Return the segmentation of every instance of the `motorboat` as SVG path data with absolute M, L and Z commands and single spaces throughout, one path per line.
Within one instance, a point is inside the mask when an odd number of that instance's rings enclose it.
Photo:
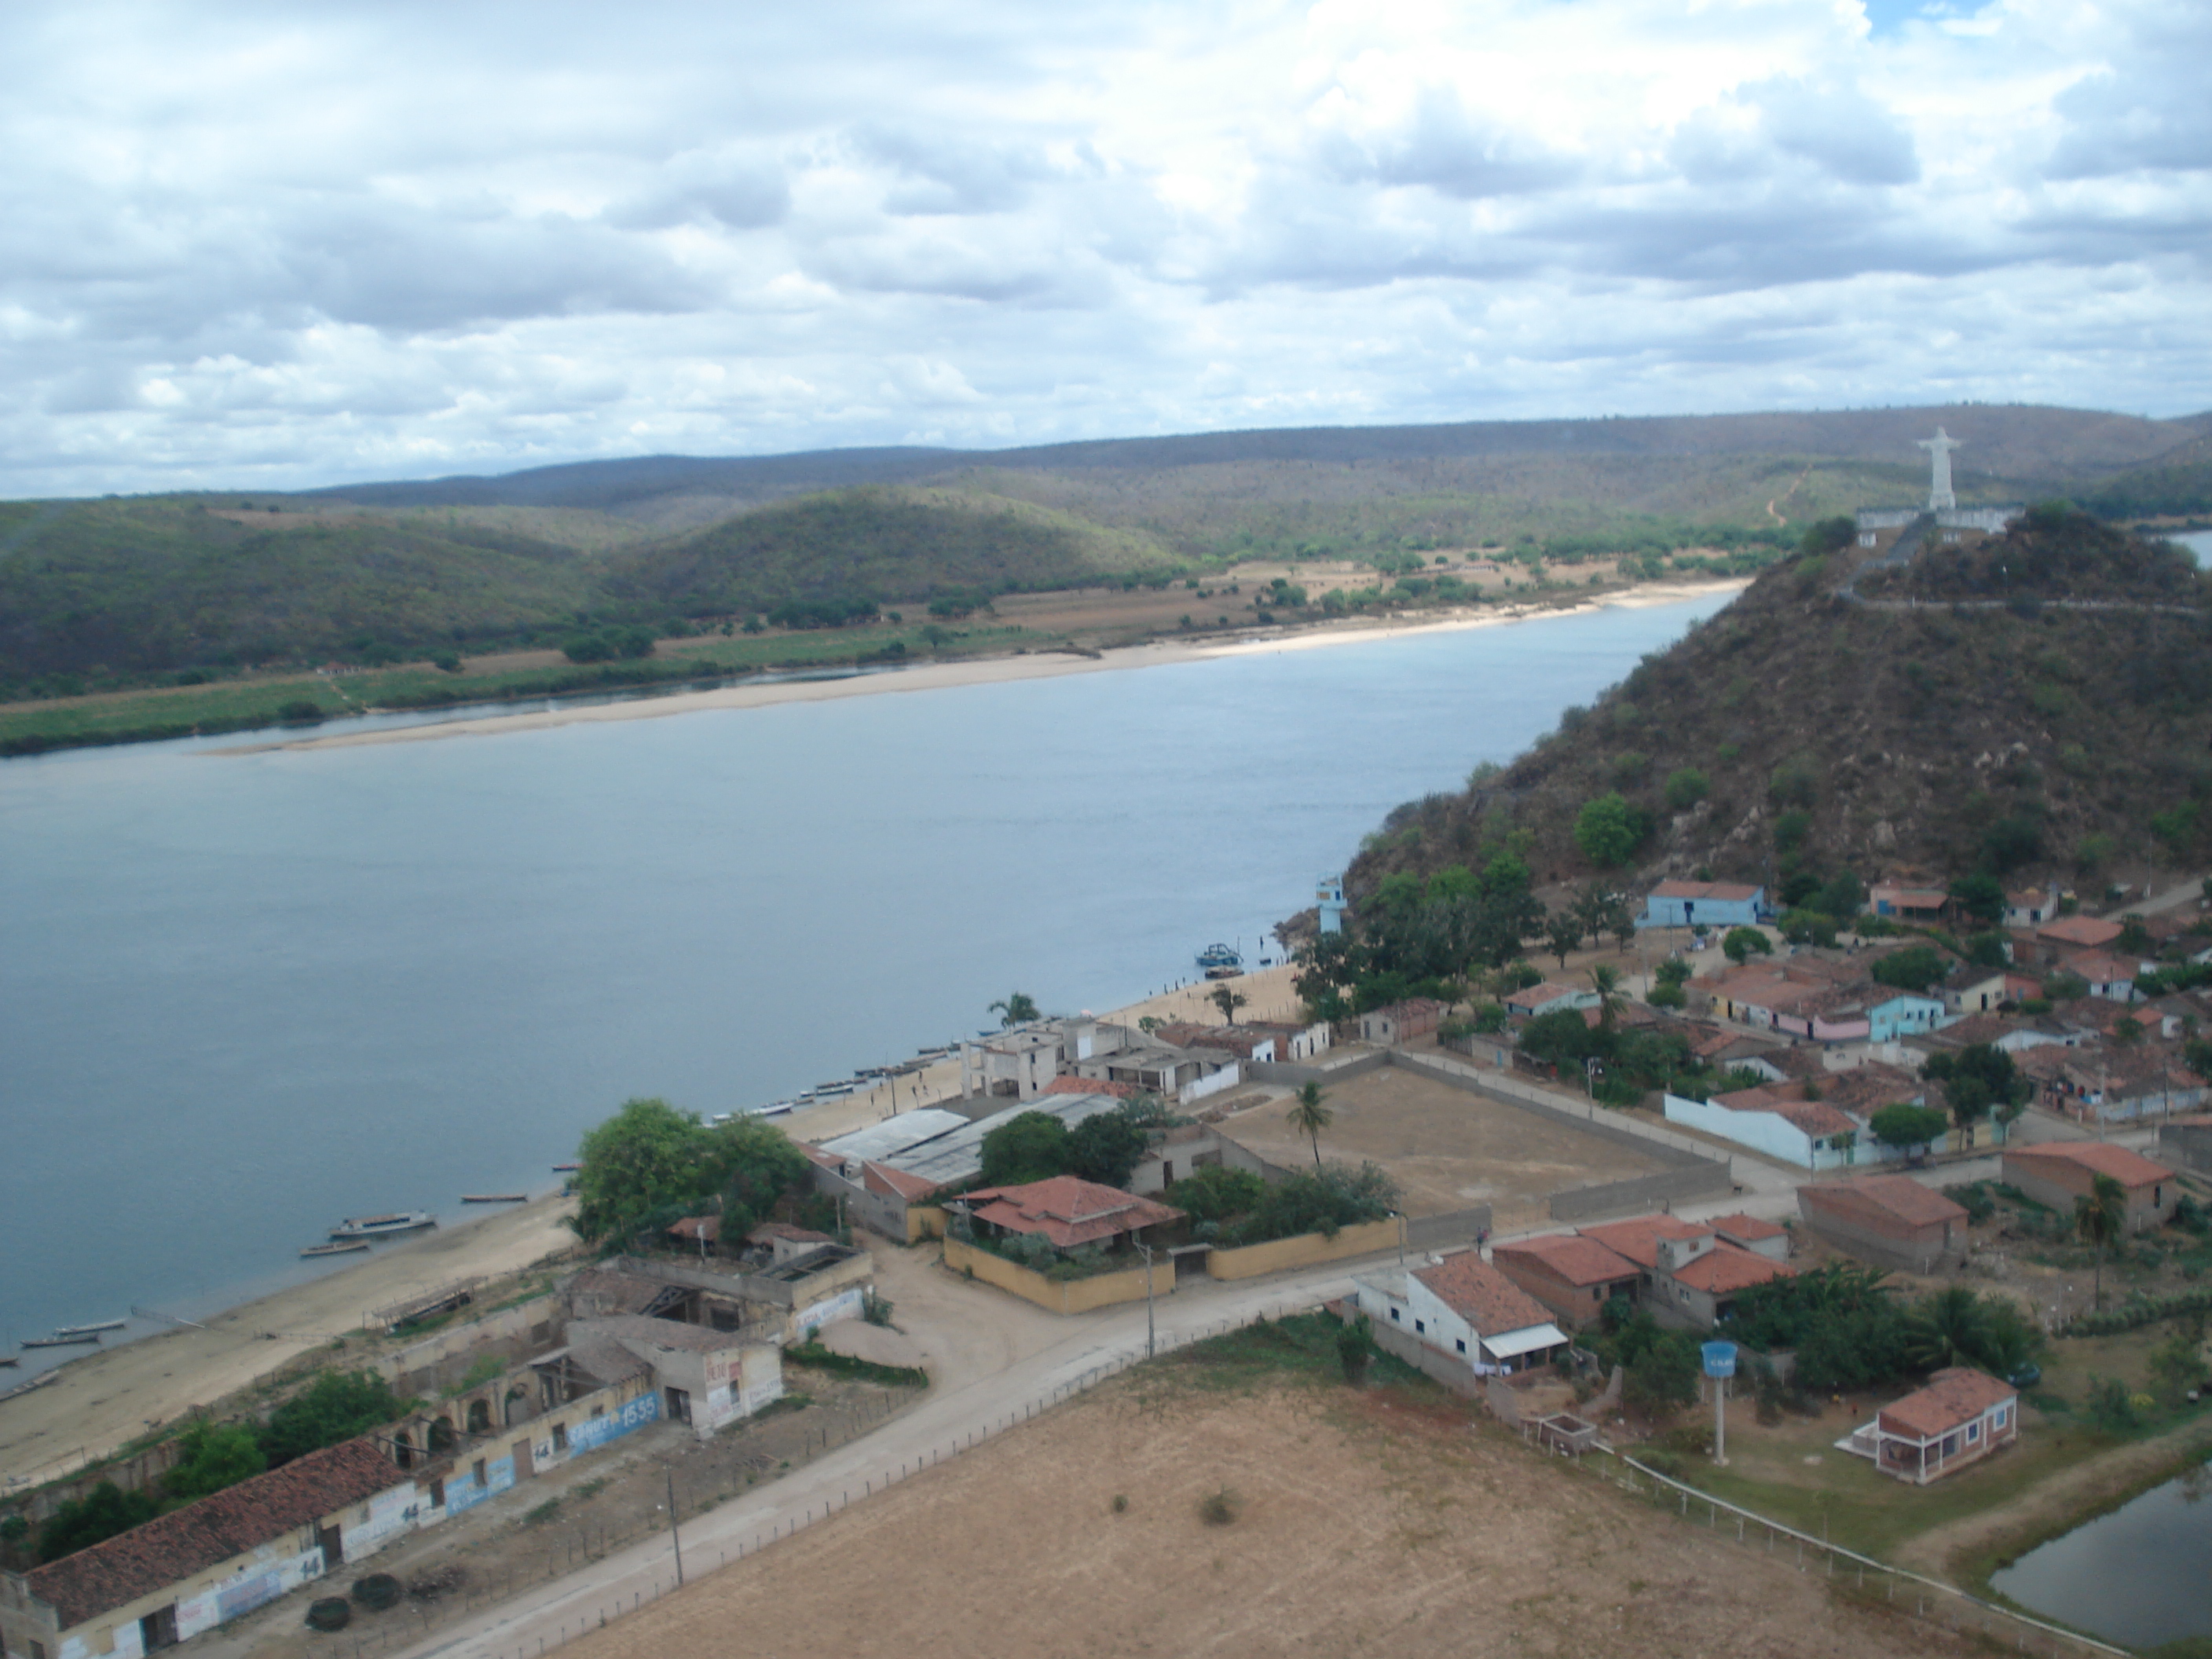
M 330 1237 L 334 1240 L 371 1238 L 397 1235 L 435 1227 L 438 1222 L 429 1212 L 414 1211 L 346 1218 L 331 1231 Z

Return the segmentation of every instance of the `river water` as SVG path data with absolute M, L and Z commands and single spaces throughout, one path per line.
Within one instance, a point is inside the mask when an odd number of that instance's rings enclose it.
M 325 1269 L 295 1255 L 344 1214 L 418 1206 L 453 1217 L 462 1192 L 545 1189 L 582 1131 L 629 1096 L 658 1095 L 702 1113 L 746 1108 L 990 1024 L 987 1003 L 1020 988 L 1050 1012 L 1115 1006 L 1191 975 L 1195 949 L 1219 939 L 1252 951 L 1400 801 L 1457 787 L 1475 763 L 1504 759 L 1725 599 L 1722 598 L 1122 672 L 388 744 L 225 755 L 238 738 L 81 751 L 0 763 L 0 1338 L 122 1316 L 135 1304 L 191 1316 Z M 69 1350 L 25 1356 L 25 1375 Z
M 1992 1587 L 2027 1608 L 2128 1647 L 2148 1647 L 2191 1637 L 2212 1638 L 2212 1467 L 2201 1464 L 2115 1510 L 2036 1548 L 1991 1577 Z
M 2192 551 L 2202 567 L 2212 568 L 2212 531 L 2190 532 L 2175 536 L 2170 538 Z

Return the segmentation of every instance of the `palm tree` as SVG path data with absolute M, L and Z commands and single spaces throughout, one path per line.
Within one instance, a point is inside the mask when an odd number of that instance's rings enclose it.
M 1318 1142 L 1319 1133 L 1334 1123 L 1334 1113 L 1324 1104 L 1324 1097 L 1317 1081 L 1309 1080 L 1301 1089 L 1286 1121 L 1294 1132 L 1306 1133 L 1311 1138 L 1317 1169 L 1322 1162 Z
M 1036 1021 L 1041 1016 L 1036 1002 L 1026 994 L 1017 991 L 1006 999 L 994 1001 L 987 1006 L 989 1011 L 1001 1012 L 1003 1030 Z
M 2126 1190 L 2116 1178 L 2101 1173 L 2093 1176 L 2092 1193 L 2076 1197 L 2075 1203 L 2075 1230 L 2079 1237 L 2095 1250 L 2095 1273 L 2093 1307 L 2101 1309 L 2101 1268 L 2106 1249 L 2120 1240 L 2125 1229 Z
M 1249 999 L 1225 983 L 1218 985 L 1209 994 L 1210 999 L 1221 1012 L 1224 1024 L 1233 1024 L 1235 1020 L 1235 1010 L 1247 1005 Z
M 1619 969 L 1611 963 L 1599 963 L 1589 968 L 1589 977 L 1597 997 L 1601 1027 L 1611 1030 L 1625 999 L 1620 992 L 1622 977 Z
M 1975 1364 L 1988 1350 L 1990 1322 L 1981 1298 L 1967 1286 L 1952 1284 L 1930 1297 L 1912 1310 L 1908 1332 L 1908 1355 L 1915 1367 L 1930 1371 L 1957 1365 Z

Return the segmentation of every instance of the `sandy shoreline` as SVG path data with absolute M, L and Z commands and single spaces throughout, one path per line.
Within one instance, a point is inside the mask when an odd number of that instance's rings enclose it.
M 65 1475 L 201 1406 L 210 1405 L 333 1339 L 356 1337 L 365 1310 L 461 1277 L 513 1274 L 571 1249 L 577 1241 L 564 1224 L 574 1200 L 549 1196 L 386 1248 L 339 1270 L 239 1305 L 205 1319 L 204 1329 L 178 1328 L 91 1353 L 46 1373 L 55 1380 L 0 1404 L 0 1496 Z M 950 1059 L 866 1092 L 811 1106 L 775 1121 L 796 1139 L 821 1140 L 878 1121 L 894 1109 L 907 1110 L 958 1093 L 958 1061 Z M 1130 1023 L 1146 1015 L 1217 1021 L 1209 985 L 1200 981 L 1148 998 L 1103 1017 Z M 1249 1000 L 1240 1014 L 1255 1018 L 1284 1017 L 1295 1000 L 1289 967 L 1248 974 L 1234 983 Z
M 228 756 L 490 735 L 585 723 L 657 718 L 703 710 L 744 708 L 1134 669 L 1238 656 L 1324 647 L 1503 626 L 1525 621 L 1581 615 L 1613 608 L 1647 608 L 1714 594 L 1741 592 L 1747 580 L 1650 585 L 1555 609 L 1534 606 L 1455 612 L 1432 621 L 1402 623 L 1352 620 L 1209 642 L 1172 641 L 1112 649 L 1095 657 L 1058 650 L 955 660 L 832 678 L 744 683 L 708 690 L 501 714 L 374 732 L 333 734 L 231 746 L 203 752 Z

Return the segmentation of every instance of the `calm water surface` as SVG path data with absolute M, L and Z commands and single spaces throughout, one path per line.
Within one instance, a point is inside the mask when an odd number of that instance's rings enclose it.
M 2200 564 L 2212 568 L 2212 531 L 2191 532 L 2176 536 L 2171 538 L 2194 552 Z
M 1510 757 L 1722 599 L 1445 634 L 1028 682 L 395 744 L 222 757 L 229 738 L 0 763 L 0 1337 L 123 1315 L 135 1304 L 191 1316 L 313 1273 L 295 1254 L 344 1214 L 410 1206 L 456 1216 L 462 1192 L 546 1188 L 581 1132 L 629 1096 L 659 1095 L 703 1113 L 744 1108 L 977 1030 L 990 1000 L 1022 988 L 1049 1010 L 1115 1006 L 1191 974 L 1194 951 L 1216 938 L 1255 948 L 1398 802 L 1457 786 L 1475 763 Z
M 2212 1466 L 2201 1465 L 2028 1553 L 1991 1577 L 1992 1587 L 2031 1610 L 2069 1623 L 2111 1642 L 2133 1647 L 2152 1646 L 2190 1637 L 2212 1636 Z

